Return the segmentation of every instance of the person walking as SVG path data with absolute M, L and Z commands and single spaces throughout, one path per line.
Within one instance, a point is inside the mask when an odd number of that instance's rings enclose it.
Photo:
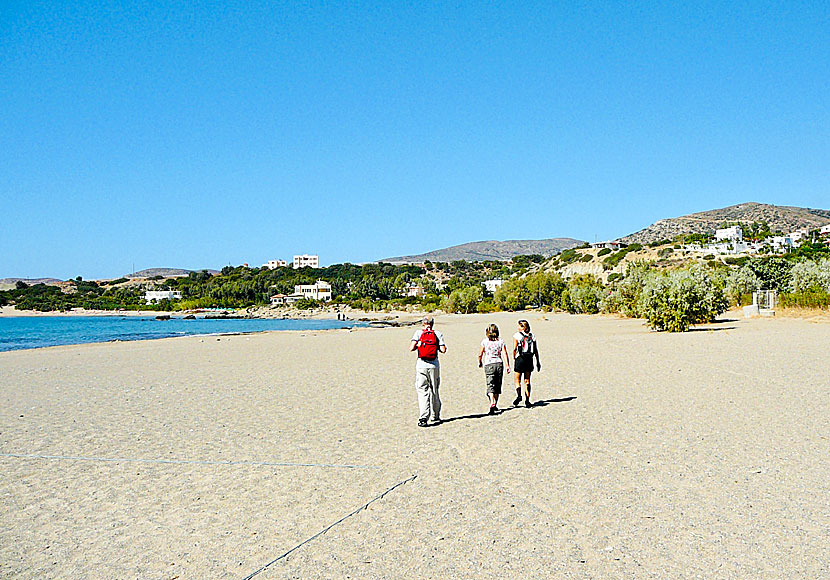
M 529 323 L 525 320 L 518 320 L 518 331 L 513 337 L 513 348 L 516 394 L 516 398 L 513 402 L 514 407 L 519 405 L 522 400 L 522 386 L 524 386 L 524 398 L 525 406 L 529 408 L 533 405 L 530 401 L 531 387 L 531 374 L 533 370 L 533 359 L 536 358 L 536 370 L 541 371 L 537 342 L 531 331 Z
M 438 354 L 447 352 L 442 333 L 433 329 L 434 321 L 433 317 L 424 317 L 422 321 L 422 329 L 415 331 L 410 344 L 410 352 L 417 351 L 418 359 L 416 365 L 416 373 L 415 386 L 418 398 L 419 412 L 418 426 L 426 427 L 430 418 L 434 424 L 440 423 L 440 417 L 441 403 L 439 394 L 440 378 L 440 367 Z
M 506 364 L 506 372 L 510 374 L 509 357 L 505 343 L 499 337 L 499 330 L 496 324 L 490 324 L 485 331 L 486 338 L 482 340 L 478 360 L 479 368 L 483 366 L 485 371 L 486 393 L 490 400 L 490 406 L 488 414 L 492 415 L 500 412 L 497 406 L 499 397 L 501 393 L 505 366 L 502 361 L 502 353 Z

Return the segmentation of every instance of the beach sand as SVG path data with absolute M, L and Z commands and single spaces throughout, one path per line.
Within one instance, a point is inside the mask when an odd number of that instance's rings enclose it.
M 0 506 L 0 576 L 7 578 L 245 578 L 269 564 L 256 578 L 830 578 L 830 363 L 830 324 L 797 319 L 743 319 L 732 313 L 721 322 L 681 334 L 654 333 L 637 320 L 535 313 L 438 317 L 450 351 L 442 356 L 443 425 L 418 429 L 410 328 L 271 333 L 87 345 L 0 353 Z M 488 417 L 483 374 L 475 362 L 486 324 L 494 320 L 508 339 L 518 317 L 528 318 L 539 341 L 543 369 L 533 377 L 535 408 L 510 408 L 514 390 L 506 383 L 500 416 Z

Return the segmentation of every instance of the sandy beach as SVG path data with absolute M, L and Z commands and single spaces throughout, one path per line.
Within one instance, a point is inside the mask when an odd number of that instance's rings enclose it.
M 716 323 L 681 334 L 654 333 L 636 319 L 525 313 L 538 339 L 543 369 L 533 377 L 535 408 L 511 408 L 512 386 L 506 383 L 500 416 L 488 417 L 483 374 L 475 362 L 486 323 L 497 322 L 506 338 L 514 333 L 517 314 L 439 316 L 435 326 L 445 334 L 449 352 L 442 356 L 443 425 L 418 429 L 413 354 L 407 351 L 412 327 L 184 338 L 75 346 L 0 353 L 0 492 L 3 514 L 0 529 L 0 578 L 38 578 L 259 578 L 693 578 L 812 579 L 830 577 L 830 376 L 830 324 L 799 318 L 744 319 L 732 312 Z

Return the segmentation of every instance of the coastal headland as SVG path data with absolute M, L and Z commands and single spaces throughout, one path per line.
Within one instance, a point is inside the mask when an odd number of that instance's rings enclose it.
M 410 328 L 286 332 L 95 344 L 0 353 L 0 491 L 4 512 L 0 535 L 0 577 L 9 578 L 333 578 L 818 578 L 827 574 L 830 471 L 827 435 L 830 325 L 794 318 L 744 319 L 727 312 L 717 323 L 674 334 L 651 332 L 640 320 L 533 312 L 438 316 L 435 326 L 445 334 L 449 352 L 442 356 L 442 425 L 418 429 Z M 505 382 L 501 415 L 488 416 L 483 373 L 475 361 L 486 324 L 496 322 L 508 340 L 519 317 L 527 318 L 538 338 L 543 368 L 533 379 L 534 409 L 511 408 L 512 386 Z

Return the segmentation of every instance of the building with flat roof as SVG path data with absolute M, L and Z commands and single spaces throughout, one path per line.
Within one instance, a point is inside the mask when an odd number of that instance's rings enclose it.
M 163 300 L 180 300 L 182 297 L 182 291 L 166 290 L 147 290 L 145 293 L 145 300 L 147 304 L 157 303 Z
M 272 270 L 276 269 L 280 267 L 288 267 L 288 262 L 284 260 L 270 260 L 262 266 Z
M 293 263 L 292 265 L 294 269 L 298 269 L 304 267 L 319 268 L 319 255 L 312 255 L 304 254 L 302 255 L 295 255 L 293 258 Z
M 319 280 L 312 285 L 295 285 L 294 290 L 294 295 L 302 295 L 302 297 L 319 301 L 330 301 L 332 298 L 332 288 L 330 284 L 321 280 Z

